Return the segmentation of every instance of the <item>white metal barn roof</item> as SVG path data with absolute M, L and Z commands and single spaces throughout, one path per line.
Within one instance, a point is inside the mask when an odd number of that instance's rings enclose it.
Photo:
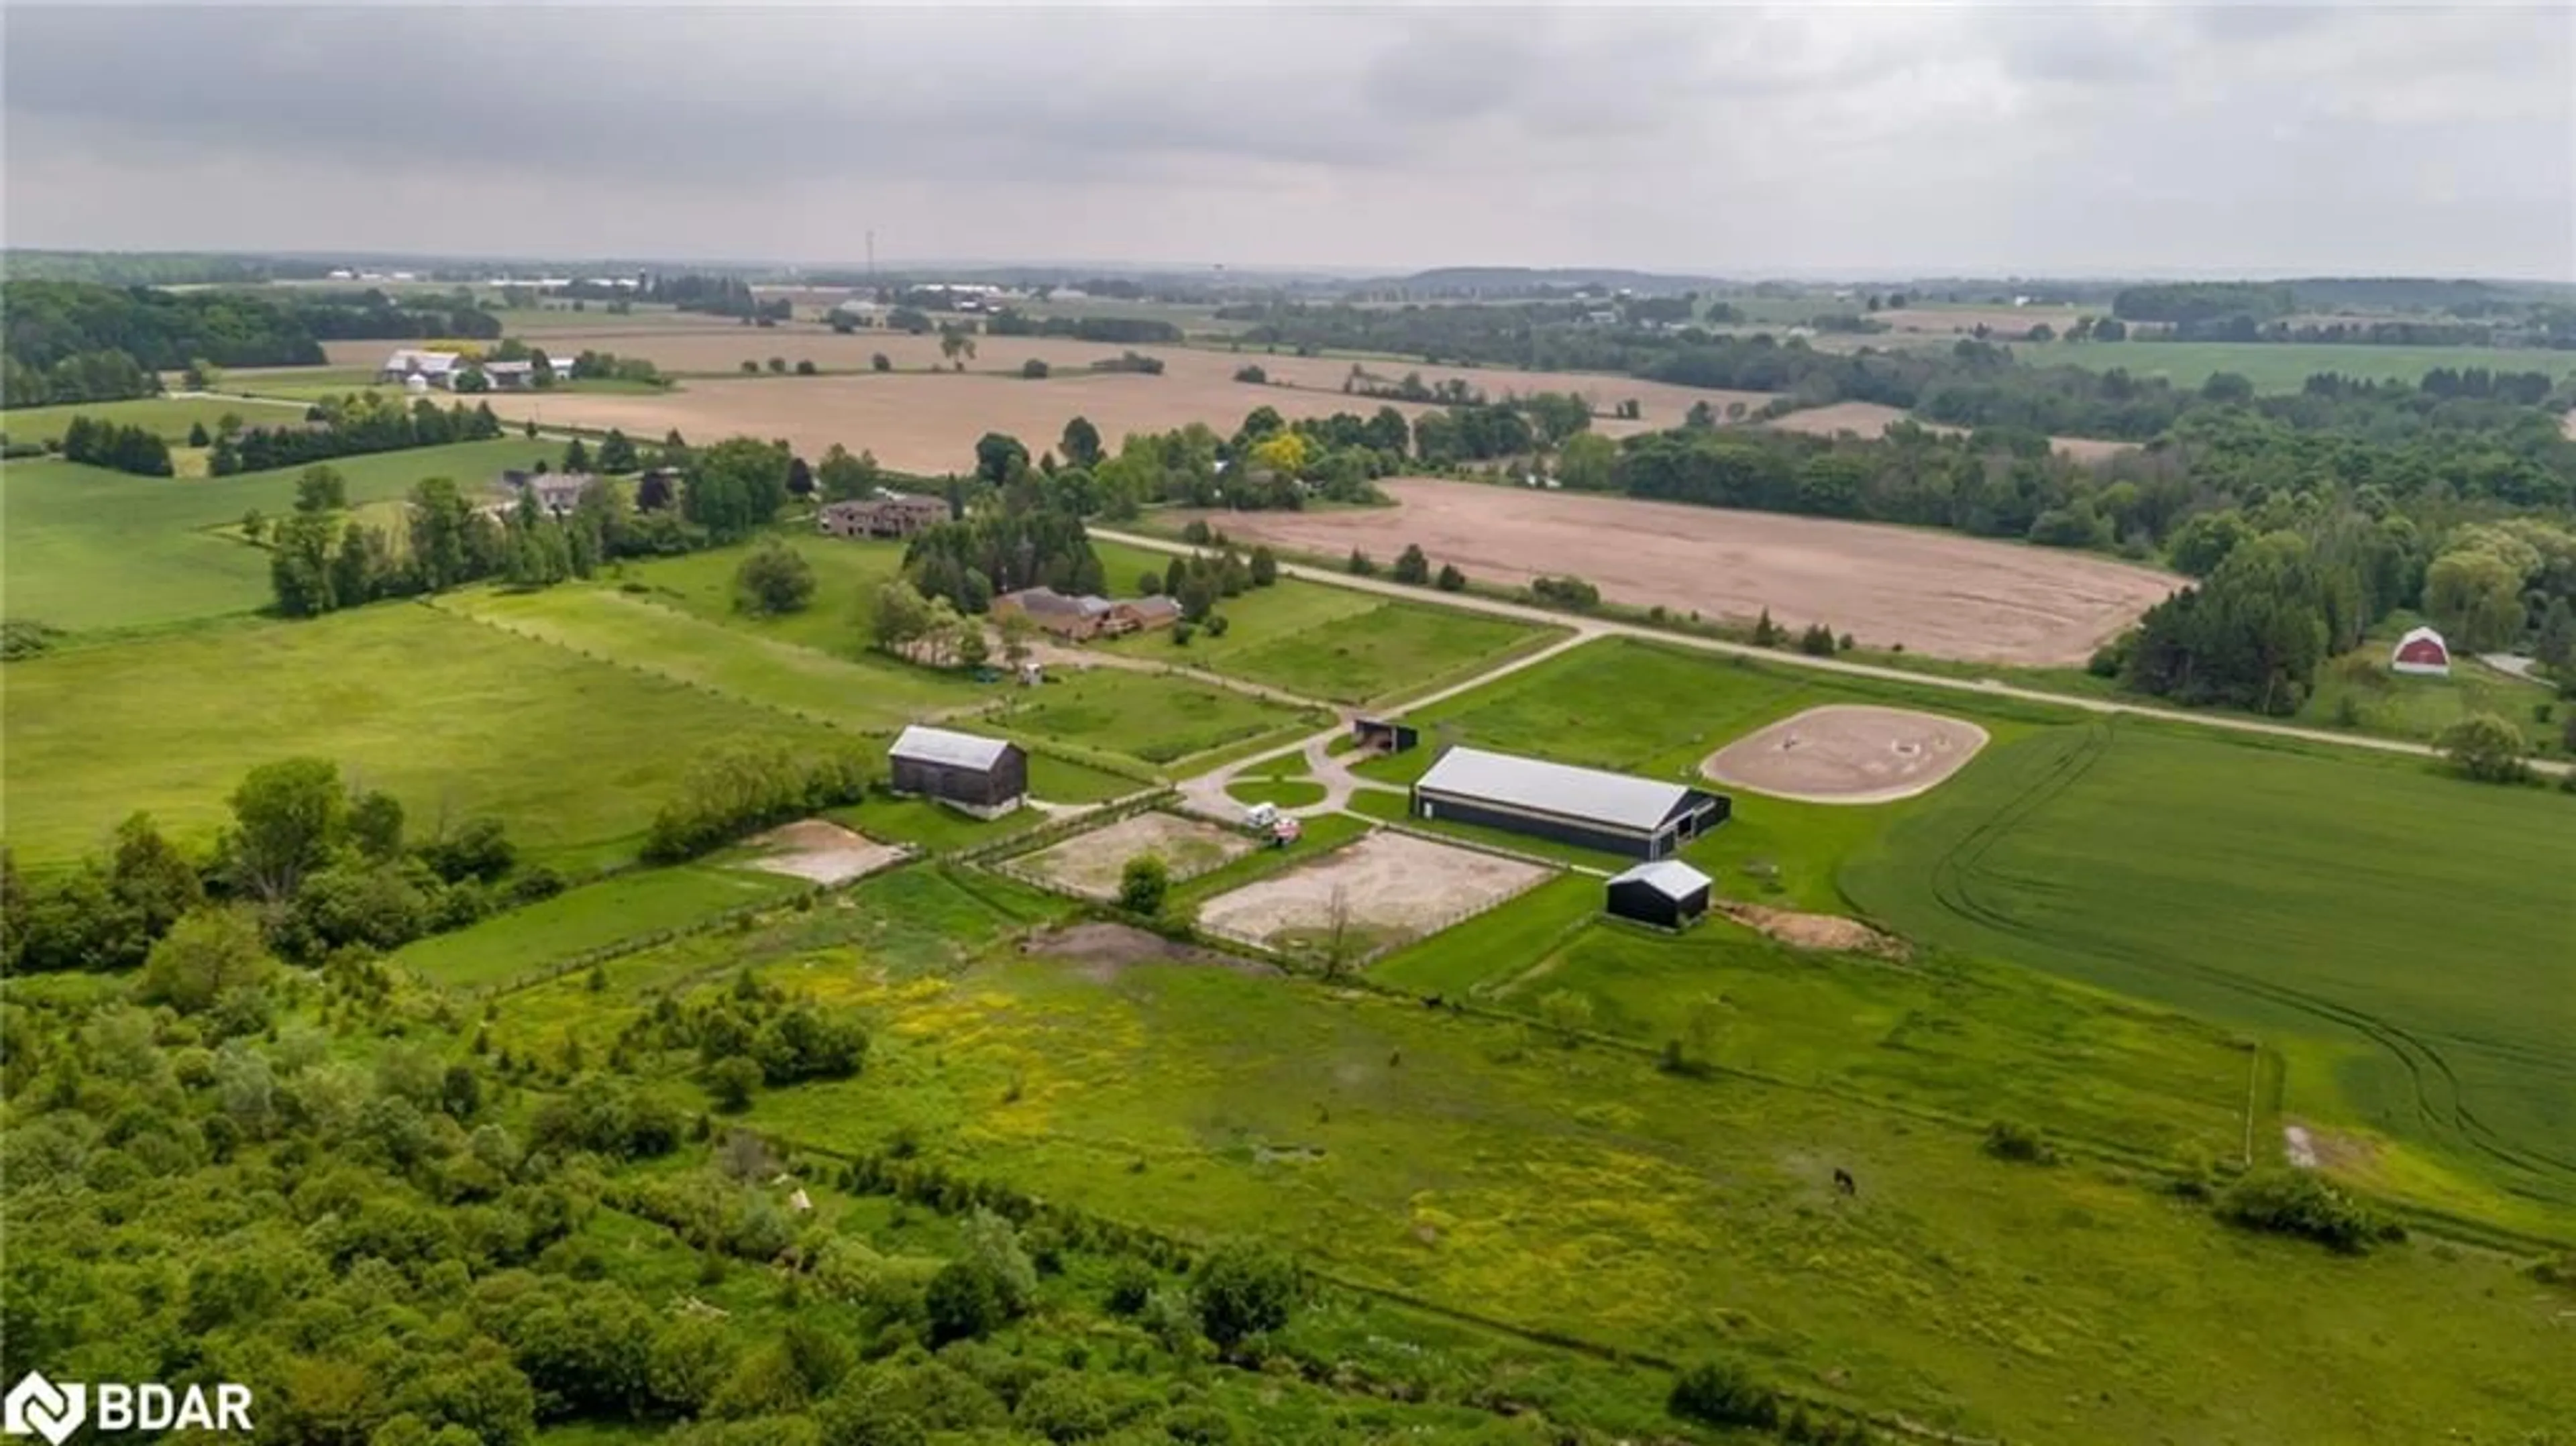
M 1642 882 L 1665 897 L 1678 901 L 1712 885 L 1710 877 L 1688 864 L 1676 860 L 1666 859 L 1640 864 L 1612 877 L 1607 883 L 1614 885 L 1629 882 Z
M 920 725 L 910 725 L 903 730 L 889 750 L 889 757 L 980 770 L 993 768 L 1011 745 L 1007 741 Z
M 1448 749 L 1417 782 L 1422 789 L 1651 834 L 1683 802 L 1690 790 L 1683 785 L 1460 746 Z

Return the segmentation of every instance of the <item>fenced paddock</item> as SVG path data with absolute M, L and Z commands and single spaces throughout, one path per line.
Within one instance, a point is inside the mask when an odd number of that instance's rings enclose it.
M 1097 900 L 1116 898 L 1124 869 L 1131 860 L 1148 855 L 1160 857 L 1174 883 L 1205 873 L 1253 851 L 1257 841 L 1246 833 L 1164 811 L 1143 811 L 990 866 L 1049 890 Z
M 1543 864 L 1383 829 L 1311 863 L 1256 881 L 1203 902 L 1196 921 L 1202 931 L 1257 947 L 1282 952 L 1334 952 L 1337 930 L 1342 963 L 1360 963 L 1411 940 L 1427 936 L 1524 892 L 1554 872 Z

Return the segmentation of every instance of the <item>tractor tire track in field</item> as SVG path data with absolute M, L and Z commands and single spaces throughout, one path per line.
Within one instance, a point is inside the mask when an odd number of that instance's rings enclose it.
M 2407 1075 L 2416 1116 L 2430 1133 L 2532 1175 L 2576 1181 L 2576 1162 L 2512 1142 L 2482 1120 L 2471 1106 L 2455 1068 L 2434 1043 L 2385 1018 L 2320 995 L 2212 966 L 2096 940 L 2086 942 L 2085 949 L 2150 972 L 2182 972 L 2202 982 L 2330 1023 L 2359 1034 L 2394 1058 Z M 2111 724 L 2092 725 L 2023 791 L 1971 829 L 1936 860 L 1931 877 L 1932 896 L 1941 907 L 1964 920 L 2013 939 L 2045 946 L 2055 941 L 2007 911 L 1977 898 L 1975 884 L 1986 856 L 2031 817 L 2084 777 L 2115 741 Z

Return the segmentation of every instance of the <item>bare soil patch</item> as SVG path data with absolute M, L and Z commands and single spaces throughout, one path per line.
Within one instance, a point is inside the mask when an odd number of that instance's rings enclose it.
M 776 828 L 751 839 L 752 846 L 766 851 L 748 866 L 764 871 L 792 876 L 827 885 L 837 885 L 878 870 L 906 857 L 903 849 L 878 842 L 825 819 L 805 819 Z
M 1276 975 L 1276 968 L 1253 960 L 1183 944 L 1133 926 L 1112 922 L 1085 922 L 1031 936 L 1020 944 L 1021 954 L 1061 961 L 1075 966 L 1085 977 L 1104 983 L 1133 966 L 1162 963 L 1223 967 L 1254 975 Z
M 1870 402 L 1847 401 L 1793 412 L 1763 425 L 1775 430 L 1830 437 L 1848 432 L 1869 440 L 1882 436 L 1889 425 L 1902 421 L 1912 421 L 1929 431 L 1944 435 L 1958 435 L 1967 429 L 1917 418 L 1904 409 Z M 2133 450 L 2135 444 L 2101 439 L 2055 436 L 2050 438 L 2053 449 L 2078 461 L 2093 462 Z
M 1198 916 L 1204 928 L 1281 947 L 1316 944 L 1331 930 L 1337 896 L 1347 913 L 1350 941 L 1356 954 L 1430 934 L 1458 919 L 1530 888 L 1551 875 L 1547 867 L 1382 829 L 1317 861 L 1263 879 L 1205 901 Z
M 1542 574 L 1583 576 L 1616 601 L 1747 621 L 1764 608 L 1792 628 L 1821 621 L 1874 647 L 1894 644 L 1939 656 L 2006 663 L 2074 664 L 2181 583 L 2170 575 L 2104 558 L 1916 529 L 1426 479 L 1402 479 L 1379 484 L 1400 506 L 1324 512 L 1231 514 L 1215 520 L 1235 537 L 1338 558 L 1356 547 L 1386 562 L 1414 542 L 1437 564 L 1454 563 L 1476 580 L 1522 585 Z
M 1713 781 L 1780 798 L 1817 803 L 1864 804 L 1888 802 L 1922 793 L 1948 779 L 1983 747 L 1990 737 L 1983 728 L 1962 720 L 1911 710 L 1866 705 L 1828 705 L 1812 708 L 1737 739 L 1705 758 L 1700 771 Z
M 1712 909 L 1733 921 L 1795 948 L 1834 952 L 1859 953 L 1901 962 L 1910 956 L 1903 941 L 1848 917 L 1781 910 L 1754 904 L 1715 900 Z
M 1150 854 L 1161 857 L 1174 880 L 1189 878 L 1250 852 L 1255 842 L 1247 835 L 1166 813 L 1145 811 L 1091 832 L 1081 833 L 1016 860 L 1016 866 L 1035 873 L 1070 891 L 1104 900 L 1116 897 L 1124 868 L 1130 860 Z

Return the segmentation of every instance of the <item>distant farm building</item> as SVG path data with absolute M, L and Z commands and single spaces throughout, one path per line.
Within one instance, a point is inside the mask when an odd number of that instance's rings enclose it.
M 536 364 L 531 360 L 514 361 L 491 361 L 483 363 L 480 368 L 492 391 L 527 391 L 536 387 Z
M 1491 827 L 1638 858 L 1660 859 L 1729 818 L 1732 803 L 1726 796 L 1687 786 L 1461 746 L 1447 749 L 1413 787 L 1410 811 L 1416 816 Z
M 907 538 L 953 517 L 949 503 L 940 497 L 883 491 L 874 496 L 828 503 L 819 511 L 818 528 L 824 534 L 848 538 Z
M 993 600 L 992 615 L 998 622 L 1021 616 L 1048 633 L 1074 642 L 1100 636 L 1114 636 L 1171 626 L 1182 616 L 1178 603 L 1163 595 L 1116 601 L 1094 595 L 1068 595 L 1046 587 L 1034 587 L 1003 594 Z
M 1414 726 L 1397 721 L 1360 715 L 1351 721 L 1351 739 L 1357 748 L 1384 754 L 1400 753 L 1416 747 L 1419 741 L 1418 731 Z
M 599 479 L 594 474 L 570 472 L 529 472 L 512 469 L 503 471 L 500 487 L 514 500 L 521 494 L 532 495 L 541 509 L 557 518 L 567 516 L 577 507 L 584 492 Z
M 892 787 L 896 792 L 938 800 L 980 817 L 995 817 L 1018 808 L 1027 793 L 1027 758 L 1024 749 L 1008 741 L 915 724 L 904 729 L 888 751 Z
M 379 370 L 378 381 L 388 384 L 407 385 L 416 378 L 428 388 L 452 389 L 455 378 L 466 368 L 466 357 L 454 352 L 410 349 L 399 349 L 390 354 Z
M 2451 656 L 2445 641 L 2439 632 L 2429 626 L 2419 626 L 2406 633 L 2399 641 L 2392 654 L 2391 667 L 2396 673 L 2447 677 L 2450 670 Z
M 1612 916 L 1677 930 L 1700 917 L 1708 908 L 1712 885 L 1710 877 L 1685 863 L 1672 859 L 1662 859 L 1636 865 L 1606 881 L 1605 909 Z

